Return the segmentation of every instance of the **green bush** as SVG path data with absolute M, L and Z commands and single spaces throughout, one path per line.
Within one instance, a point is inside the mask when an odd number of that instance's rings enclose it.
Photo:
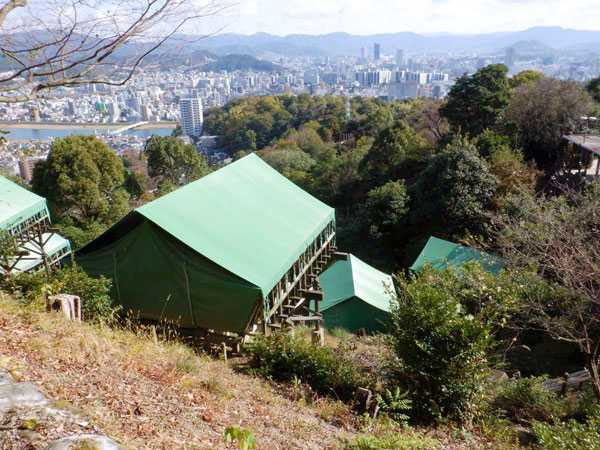
M 491 327 L 482 319 L 469 313 L 461 302 L 461 292 L 456 288 L 461 284 L 459 276 L 449 276 L 426 269 L 417 274 L 407 277 L 398 277 L 398 297 L 392 304 L 389 344 L 398 359 L 389 363 L 389 382 L 392 387 L 399 386 L 408 392 L 412 399 L 412 418 L 421 421 L 438 421 L 445 417 L 457 420 L 470 420 L 482 402 L 487 365 L 487 353 L 493 345 Z
M 592 388 L 588 387 L 577 397 L 577 401 L 573 404 L 571 404 L 567 415 L 562 419 L 573 419 L 581 423 L 585 423 L 591 418 L 600 417 L 600 405 L 596 399 Z
M 112 284 L 111 280 L 102 276 L 99 278 L 92 278 L 81 268 L 73 263 L 70 267 L 66 267 L 54 274 L 51 289 L 53 294 L 62 293 L 70 294 L 80 296 L 82 303 L 82 316 L 87 320 L 97 320 L 111 317 L 122 308 L 116 305 L 109 294 Z
M 534 423 L 533 428 L 535 434 L 538 440 L 538 447 L 545 450 L 600 450 L 600 417 L 593 417 L 585 424 L 581 424 L 573 420 L 568 422 L 551 424 L 545 423 Z
M 80 296 L 82 303 L 82 315 L 84 319 L 94 321 L 110 317 L 121 308 L 115 305 L 109 294 L 112 284 L 111 280 L 103 277 L 97 279 L 89 276 L 78 266 L 73 263 L 71 266 L 52 272 L 49 279 L 44 270 L 36 273 L 22 273 L 5 277 L 1 282 L 2 289 L 21 298 L 27 303 L 41 301 L 43 294 L 54 295 L 62 293 Z
M 257 336 L 254 341 L 246 346 L 250 356 L 249 366 L 261 376 L 287 381 L 299 379 L 311 386 L 315 391 L 323 395 L 331 395 L 347 402 L 352 399 L 358 387 L 364 386 L 366 382 L 360 375 L 357 365 L 343 354 L 331 348 L 313 345 L 302 338 L 282 332 L 278 332 L 268 336 Z
M 525 378 L 512 379 L 502 384 L 498 393 L 492 401 L 492 407 L 498 410 L 504 411 L 507 417 L 514 422 L 529 421 L 533 419 L 543 421 L 551 421 L 553 417 L 562 417 L 566 410 L 566 405 L 557 395 L 549 391 L 543 387 L 544 377 L 531 377 Z

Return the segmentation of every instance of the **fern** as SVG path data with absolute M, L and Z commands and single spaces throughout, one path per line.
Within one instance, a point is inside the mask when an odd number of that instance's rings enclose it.
M 399 387 L 396 387 L 392 392 L 388 389 L 381 395 L 377 395 L 376 399 L 378 407 L 387 414 L 394 420 L 399 423 L 406 422 L 409 418 L 409 416 L 403 412 L 410 411 L 412 401 L 407 398 L 407 392 L 401 392 Z

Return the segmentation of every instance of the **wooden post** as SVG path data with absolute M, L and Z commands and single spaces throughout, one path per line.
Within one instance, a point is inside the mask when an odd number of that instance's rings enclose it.
M 227 347 L 225 342 L 222 342 L 222 347 L 224 359 L 225 365 L 228 365 L 227 352 Z
M 569 373 L 565 372 L 564 376 L 564 380 L 563 385 L 561 391 L 561 395 L 564 396 L 566 395 L 568 385 Z

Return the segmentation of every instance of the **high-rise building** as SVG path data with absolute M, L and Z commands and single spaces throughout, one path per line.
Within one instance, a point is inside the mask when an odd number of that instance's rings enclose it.
M 360 52 L 361 50 L 361 58 L 366 59 L 368 56 L 368 48 L 366 47 L 361 47 Z
M 112 102 L 106 104 L 106 107 L 107 111 L 111 117 L 112 122 L 113 121 L 117 121 L 120 116 L 121 112 L 119 107 L 114 98 Z
M 151 113 L 151 111 L 149 105 L 145 104 L 147 105 L 143 105 L 141 109 L 141 116 L 143 121 L 150 121 Z
M 374 46 L 374 59 L 376 60 L 380 60 L 381 56 L 381 50 L 380 45 L 379 43 L 375 43 Z
M 179 103 L 181 115 L 181 119 L 183 134 L 187 136 L 200 136 L 202 132 L 203 115 L 201 99 L 198 97 L 196 92 L 194 97 L 180 99 Z
M 510 68 L 514 65 L 515 61 L 516 52 L 514 48 L 510 47 L 506 49 L 505 60 L 505 65 Z
M 398 68 L 402 68 L 404 65 L 404 50 L 402 49 L 397 49 L 396 62 L 396 64 Z

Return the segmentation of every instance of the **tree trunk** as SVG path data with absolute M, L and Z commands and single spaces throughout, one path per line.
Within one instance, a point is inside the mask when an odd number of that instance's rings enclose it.
M 596 354 L 592 354 L 586 353 L 585 355 L 586 363 L 586 367 L 589 373 L 592 386 L 596 400 L 600 402 L 600 376 L 597 363 L 598 359 Z

